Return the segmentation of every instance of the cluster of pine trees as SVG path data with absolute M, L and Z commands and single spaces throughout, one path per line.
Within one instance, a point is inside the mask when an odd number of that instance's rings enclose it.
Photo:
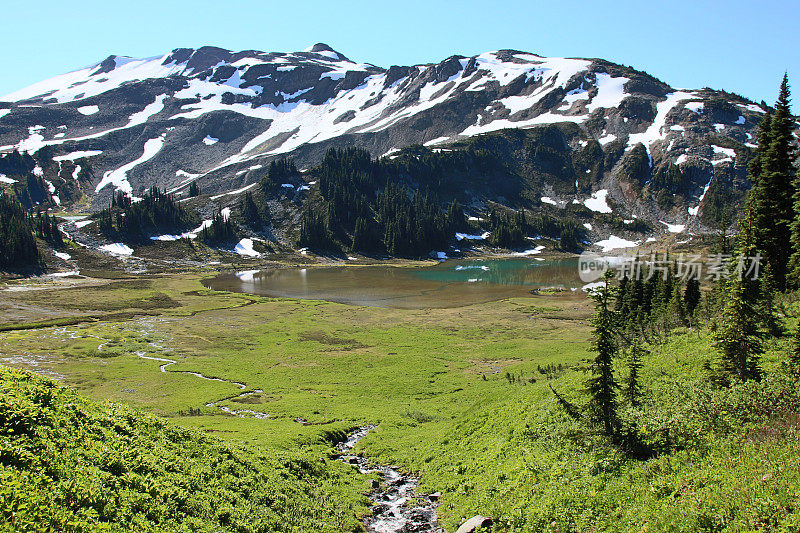
M 4 174 L 8 176 L 23 176 L 32 172 L 36 166 L 36 162 L 32 156 L 26 152 L 13 151 L 0 158 L 0 174 Z
M 31 216 L 30 220 L 36 235 L 46 241 L 53 246 L 59 246 L 63 245 L 63 238 L 54 215 L 49 215 L 45 212 L 37 212 L 36 214 Z
M 34 218 L 29 215 L 21 204 L 15 198 L 3 193 L 0 197 L 0 270 L 9 271 L 32 268 L 41 264 L 42 260 L 36 245 L 34 222 Z M 43 221 L 43 217 L 39 217 L 39 221 Z
M 527 236 L 548 237 L 558 239 L 562 250 L 571 252 L 579 249 L 584 233 L 584 229 L 582 225 L 572 218 L 566 218 L 560 219 L 544 213 L 529 216 L 524 209 L 517 211 L 510 210 L 502 211 L 495 209 L 489 212 L 488 223 L 490 233 L 489 242 L 494 246 L 509 248 L 525 246 Z
M 456 231 L 468 231 L 463 209 L 454 197 L 444 198 L 438 191 L 447 191 L 449 181 L 457 174 L 472 171 L 484 176 L 505 172 L 503 164 L 485 150 L 469 150 L 434 153 L 422 147 L 410 147 L 397 159 L 372 159 L 367 151 L 359 149 L 329 150 L 315 173 L 318 178 L 319 196 L 310 202 L 302 216 L 298 245 L 321 250 L 340 250 L 405 257 L 422 257 L 434 250 L 445 250 L 453 243 Z M 582 226 L 573 219 L 562 220 L 546 215 L 530 217 L 523 211 L 494 209 L 489 215 L 490 244 L 510 248 L 524 246 L 528 235 L 546 236 L 560 239 L 562 250 L 577 250 L 583 233 Z M 280 178 L 265 180 L 274 187 L 295 169 L 287 163 L 279 163 Z M 243 207 L 251 214 L 247 218 L 258 219 L 258 202 L 251 202 L 245 198 Z
M 238 239 L 237 234 L 236 227 L 233 221 L 221 211 L 214 214 L 210 225 L 205 225 L 201 230 L 198 236 L 201 241 L 207 244 L 214 245 L 219 245 L 230 244 Z
M 284 183 L 298 182 L 301 175 L 293 160 L 282 159 L 271 162 L 267 172 L 260 180 L 257 187 L 254 191 L 247 191 L 242 197 L 238 206 L 237 213 L 244 225 L 256 231 L 260 231 L 269 225 L 271 221 L 267 201 L 278 196 Z
M 154 234 L 169 232 L 180 233 L 197 225 L 199 221 L 196 213 L 187 209 L 175 200 L 173 196 L 165 193 L 154 186 L 144 196 L 139 202 L 133 202 L 131 198 L 122 192 L 117 192 L 112 199 L 111 206 L 96 215 L 99 231 L 106 236 L 113 239 L 118 238 L 127 242 L 145 242 Z
M 350 148 L 341 150 L 332 149 L 327 152 L 317 171 L 320 195 L 303 213 L 298 244 L 302 246 L 325 250 L 347 249 L 365 253 L 383 253 L 403 257 L 421 257 L 433 250 L 447 249 L 456 231 L 463 227 L 465 220 L 461 207 L 455 201 L 447 211 L 441 199 L 426 185 L 412 190 L 409 183 L 426 183 L 426 178 L 420 175 L 413 179 L 399 175 L 401 168 L 384 160 L 372 160 L 368 151 Z
M 627 268 L 632 273 L 629 278 L 627 270 L 619 282 L 615 304 L 618 326 L 629 337 L 639 336 L 648 341 L 667 334 L 676 327 L 691 325 L 701 297 L 699 276 L 678 276 L 678 261 L 673 261 L 665 254 L 664 259 L 652 261 L 643 261 L 637 256 Z

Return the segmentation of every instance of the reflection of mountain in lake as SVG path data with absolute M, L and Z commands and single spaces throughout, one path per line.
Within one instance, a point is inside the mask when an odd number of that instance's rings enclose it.
M 577 261 L 573 258 L 568 259 L 543 261 L 532 259 L 502 259 L 455 261 L 448 261 L 430 268 L 412 270 L 410 274 L 423 279 L 441 282 L 478 282 L 502 285 L 521 285 L 556 286 L 567 288 L 576 288 L 581 286 L 578 278 Z
M 412 268 L 385 266 L 347 266 L 300 268 L 285 268 L 224 274 L 205 282 L 206 286 L 213 289 L 248 293 L 266 296 L 325 300 L 349 304 L 396 308 L 432 308 L 456 307 L 529 294 L 532 288 L 556 286 L 573 289 L 582 285 L 578 278 L 577 259 L 542 261 L 527 259 L 506 259 L 447 261 L 430 267 Z

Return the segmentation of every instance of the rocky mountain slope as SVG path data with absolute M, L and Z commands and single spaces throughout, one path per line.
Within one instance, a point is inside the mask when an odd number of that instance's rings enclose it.
M 704 198 L 715 176 L 731 198 L 747 188 L 745 169 L 764 108 L 734 94 L 709 89 L 676 90 L 648 74 L 599 59 L 549 58 L 508 49 L 469 57 L 453 56 L 435 64 L 383 68 L 353 61 L 321 43 L 302 52 L 286 53 L 250 51 L 233 52 L 217 48 L 177 49 L 161 57 L 142 59 L 112 56 L 95 65 L 50 79 L 0 98 L 0 152 L 18 150 L 35 155 L 34 173 L 43 176 L 56 203 L 65 201 L 62 189 L 80 187 L 94 210 L 107 206 L 114 190 L 140 197 L 152 184 L 182 195 L 193 181 L 210 195 L 242 190 L 258 181 L 271 159 L 293 157 L 301 168 L 316 165 L 329 147 L 358 146 L 376 156 L 394 157 L 404 147 L 420 143 L 434 151 L 458 149 L 474 136 L 492 137 L 504 129 L 540 130 L 551 133 L 529 135 L 526 151 L 509 154 L 518 172 L 540 175 L 521 198 L 546 208 L 600 199 L 601 212 L 612 198 L 623 216 L 637 215 L 681 227 L 703 224 L 693 222 L 701 213 Z M 10 175 L 1 178 L 6 184 L 15 181 Z

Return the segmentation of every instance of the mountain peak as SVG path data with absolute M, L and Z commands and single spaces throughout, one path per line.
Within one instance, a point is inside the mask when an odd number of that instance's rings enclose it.
M 349 61 L 349 59 L 342 54 L 338 52 L 328 45 L 324 43 L 317 43 L 312 46 L 303 50 L 303 52 L 310 53 L 314 53 L 338 60 L 342 60 Z

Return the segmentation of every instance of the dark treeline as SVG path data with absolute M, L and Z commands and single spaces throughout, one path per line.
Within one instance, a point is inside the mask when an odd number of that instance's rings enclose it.
M 31 224 L 36 235 L 46 241 L 53 246 L 59 246 L 63 244 L 63 240 L 61 232 L 58 227 L 57 222 L 54 215 L 49 215 L 45 212 L 38 212 L 30 217 Z
M 447 248 L 456 231 L 463 228 L 465 221 L 462 209 L 455 202 L 448 208 L 430 186 L 437 171 L 433 166 L 419 166 L 414 168 L 413 179 L 404 173 L 409 171 L 410 165 L 397 165 L 386 160 L 372 160 L 369 152 L 359 149 L 330 149 L 316 171 L 320 195 L 303 212 L 298 243 L 302 246 L 325 250 L 347 249 L 365 253 L 384 253 L 395 256 L 410 257 L 422 257 L 434 250 L 443 250 Z
M 584 232 L 583 225 L 571 218 L 557 218 L 545 213 L 530 216 L 524 209 L 519 211 L 511 210 L 500 211 L 495 209 L 489 212 L 489 242 L 494 246 L 506 248 L 514 248 L 526 245 L 526 236 L 541 237 L 547 237 L 558 239 L 560 249 L 567 251 L 574 251 L 579 249 Z
M 130 197 L 121 192 L 117 192 L 112 199 L 111 206 L 96 215 L 100 232 L 111 239 L 118 238 L 127 242 L 146 242 L 150 236 L 158 233 L 171 232 L 178 233 L 197 226 L 200 222 L 195 212 L 188 210 L 175 200 L 173 196 L 160 191 L 157 187 L 152 187 L 139 202 L 133 202 Z
M 42 259 L 37 248 L 35 234 L 40 231 L 44 235 L 50 236 L 54 231 L 60 243 L 60 235 L 53 219 L 44 215 L 34 217 L 29 215 L 21 204 L 15 199 L 3 193 L 0 197 L 0 270 L 10 271 L 34 268 L 41 265 Z
M 0 174 L 16 177 L 19 176 L 23 176 L 32 172 L 36 166 L 36 162 L 32 156 L 26 152 L 22 153 L 18 151 L 14 151 L 0 158 Z
M 33 267 L 41 263 L 41 259 L 37 249 L 32 225 L 28 215 L 21 204 L 7 195 L 0 195 L 0 269 L 5 270 Z
M 39 207 L 56 206 L 52 202 L 49 187 L 42 177 L 31 174 L 18 177 L 18 182 L 13 185 L 14 194 L 21 204 L 28 209 Z
M 619 283 L 615 304 L 618 326 L 625 334 L 631 337 L 639 336 L 648 341 L 655 337 L 667 334 L 674 328 L 693 324 L 696 311 L 701 297 L 699 276 L 692 275 L 685 279 L 678 277 L 678 263 L 666 256 L 654 261 L 641 260 L 638 256 L 631 262 L 629 268 L 631 275 L 625 272 Z
M 314 174 L 318 179 L 319 196 L 310 201 L 302 216 L 298 245 L 321 250 L 346 250 L 371 254 L 384 254 L 403 257 L 423 257 L 436 250 L 446 250 L 454 241 L 456 231 L 470 231 L 463 210 L 454 195 L 440 192 L 450 190 L 455 177 L 472 172 L 483 179 L 493 175 L 507 172 L 501 162 L 487 150 L 463 150 L 434 153 L 422 147 L 409 147 L 396 159 L 385 158 L 373 160 L 367 151 L 359 149 L 329 150 Z M 489 218 L 490 245 L 513 248 L 524 246 L 529 235 L 559 238 L 563 249 L 576 250 L 583 230 L 575 220 L 561 221 L 546 215 L 529 216 L 523 211 L 498 209 L 491 211 Z M 283 162 L 284 175 L 278 180 L 269 179 L 273 187 L 291 171 L 292 165 Z M 516 187 L 512 179 L 502 187 Z
M 231 219 L 220 211 L 216 213 L 213 217 L 210 225 L 205 225 L 201 230 L 198 236 L 200 240 L 207 244 L 214 245 L 221 245 L 230 244 L 237 239 L 236 227 Z

